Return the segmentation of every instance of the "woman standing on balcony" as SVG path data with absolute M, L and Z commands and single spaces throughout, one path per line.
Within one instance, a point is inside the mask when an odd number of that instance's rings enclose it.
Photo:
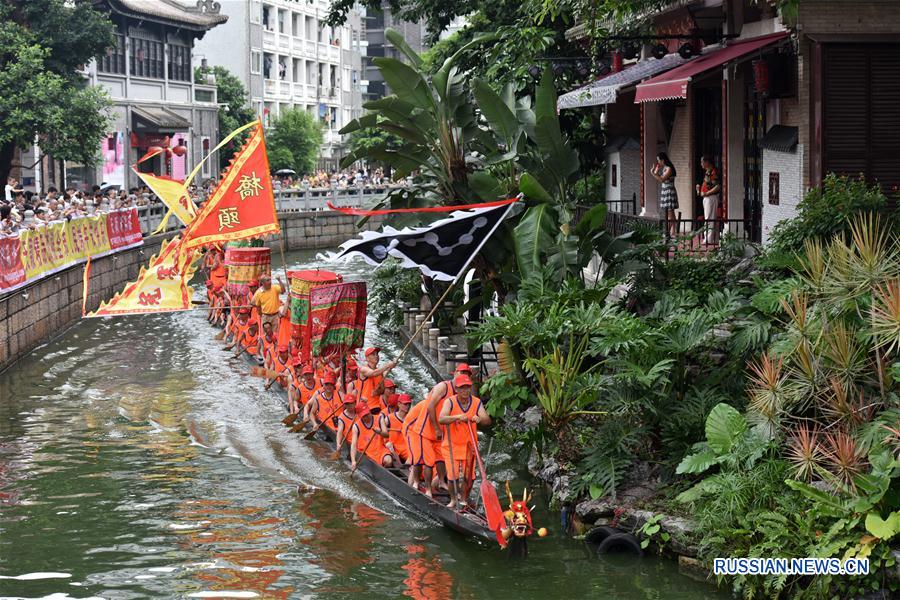
M 657 154 L 657 161 L 651 171 L 652 176 L 660 183 L 659 209 L 664 212 L 667 224 L 668 234 L 672 239 L 676 236 L 678 225 L 675 212 L 679 205 L 675 185 L 676 169 L 668 156 L 664 151 Z

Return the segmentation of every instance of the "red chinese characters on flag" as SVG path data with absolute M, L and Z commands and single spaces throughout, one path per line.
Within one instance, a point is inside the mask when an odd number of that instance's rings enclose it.
M 227 169 L 221 181 L 189 226 L 184 236 L 183 250 L 211 244 L 256 237 L 279 231 L 263 129 L 258 123 L 243 148 L 236 154 L 231 166 Z

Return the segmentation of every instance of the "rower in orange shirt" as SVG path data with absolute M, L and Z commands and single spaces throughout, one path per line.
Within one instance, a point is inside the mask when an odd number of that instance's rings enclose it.
M 409 456 L 410 471 L 408 477 L 408 484 L 415 489 L 418 489 L 422 471 L 425 465 L 421 447 L 423 442 L 421 436 L 416 429 L 415 425 L 427 404 L 427 400 L 422 400 L 411 407 L 404 419 L 401 431 L 405 438 Z M 426 488 L 426 495 L 431 496 L 431 487 L 429 479 L 429 484 Z
M 299 407 L 307 405 L 312 397 L 319 388 L 316 384 L 313 368 L 306 364 L 302 369 L 299 383 L 297 387 L 299 395 L 298 400 L 299 403 L 297 407 L 299 413 Z
M 361 401 L 357 403 L 356 410 L 358 417 L 357 422 L 352 426 L 351 451 L 351 464 L 355 469 L 358 459 L 358 455 L 362 452 L 377 464 L 387 468 L 391 467 L 393 463 L 390 451 L 385 445 L 385 441 L 388 437 L 389 433 L 381 419 L 377 419 L 371 412 L 367 403 Z
M 336 381 L 334 375 L 330 373 L 326 373 L 323 377 L 321 387 L 312 397 L 304 410 L 304 421 L 310 421 L 315 428 L 321 423 L 325 426 L 333 430 L 336 428 L 333 419 L 341 407 L 342 402 L 340 393 L 336 391 Z
M 390 361 L 383 366 L 379 367 L 378 364 L 380 356 L 380 348 L 376 347 L 371 347 L 365 350 L 365 358 L 366 364 L 359 367 L 359 377 L 362 383 L 361 392 L 361 399 L 366 402 L 372 410 L 380 405 L 381 401 L 377 394 L 379 394 L 378 389 L 383 380 L 385 374 L 397 365 L 395 361 Z
M 387 415 L 389 422 L 389 439 L 397 455 L 403 463 L 407 463 L 409 459 L 409 453 L 405 436 L 403 432 L 404 419 L 409 411 L 411 403 L 411 397 L 407 394 L 392 394 L 387 401 Z
M 459 373 L 454 379 L 453 383 L 457 393 L 443 402 L 438 422 L 447 429 L 442 444 L 442 451 L 447 470 L 450 496 L 449 508 L 454 508 L 458 503 L 465 507 L 468 501 L 468 492 L 474 479 L 474 464 L 475 450 L 472 442 L 477 443 L 477 424 L 489 425 L 491 421 L 480 399 L 472 395 L 472 380 L 466 373 Z
M 264 386 L 267 391 L 276 380 L 286 390 L 288 386 L 289 365 L 290 359 L 289 348 L 286 343 L 277 347 L 277 353 L 273 354 L 270 360 L 270 368 L 281 375 L 268 381 Z
M 347 393 L 343 399 L 343 409 L 338 415 L 338 422 L 335 440 L 335 458 L 337 458 L 344 443 L 351 435 L 353 426 L 357 421 L 359 416 L 356 411 L 357 397 L 354 393 Z

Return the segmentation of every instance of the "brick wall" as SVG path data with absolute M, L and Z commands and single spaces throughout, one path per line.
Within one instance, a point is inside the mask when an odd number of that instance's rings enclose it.
M 762 217 L 762 244 L 768 243 L 771 231 L 778 222 L 795 217 L 797 205 L 803 197 L 805 188 L 802 184 L 802 173 L 804 161 L 805 149 L 804 145 L 798 145 L 795 152 L 781 152 L 769 150 L 763 150 L 762 183 L 762 200 L 763 204 Z M 779 205 L 769 204 L 769 175 L 772 171 L 779 173 Z
M 675 212 L 680 213 L 682 219 L 693 219 L 693 199 L 694 195 L 693 182 L 694 165 L 697 158 L 693 156 L 691 141 L 692 133 L 692 112 L 687 102 L 686 103 L 676 108 L 674 122 L 668 148 L 668 153 L 677 171 L 676 188 L 679 204 L 679 209 Z

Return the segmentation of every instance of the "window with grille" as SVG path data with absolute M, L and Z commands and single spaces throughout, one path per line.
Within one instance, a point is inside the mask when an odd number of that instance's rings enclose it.
M 125 36 L 120 34 L 114 34 L 114 45 L 107 48 L 106 53 L 98 57 L 98 71 L 105 73 L 119 74 L 123 75 L 126 74 L 125 61 Z
M 169 59 L 168 63 L 169 73 L 169 79 L 179 81 L 190 81 L 191 77 L 191 64 L 190 47 L 176 44 L 169 44 Z
M 163 42 L 158 40 L 141 37 L 137 37 L 133 35 L 131 39 L 132 52 L 131 53 L 131 75 L 138 77 L 156 78 L 160 79 L 164 78 L 164 53 Z

